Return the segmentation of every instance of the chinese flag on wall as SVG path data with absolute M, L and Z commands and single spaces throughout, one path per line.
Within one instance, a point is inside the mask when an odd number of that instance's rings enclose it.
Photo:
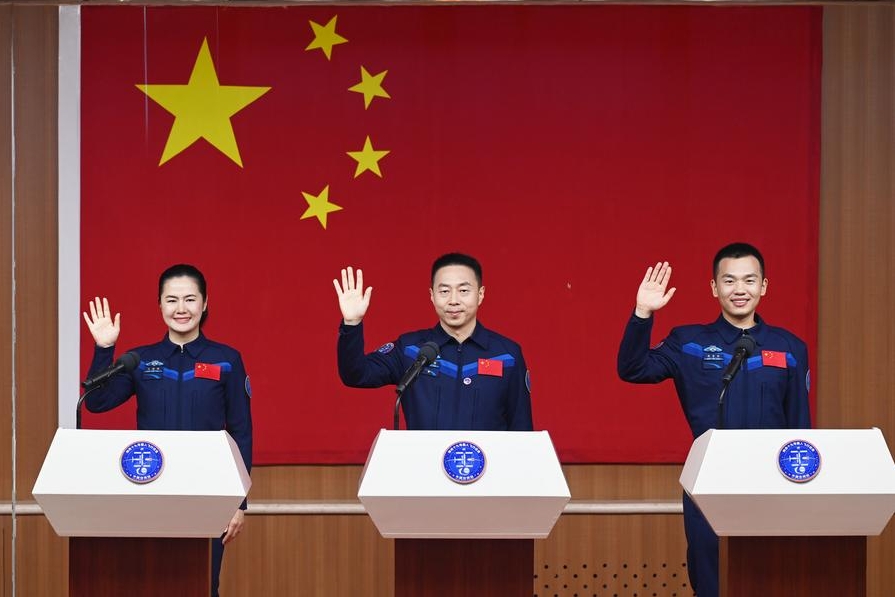
M 627 386 L 615 376 L 615 353 L 645 268 L 661 259 L 672 262 L 677 295 L 656 317 L 655 342 L 675 324 L 712 321 L 719 311 L 709 289 L 712 255 L 722 244 L 743 239 L 764 251 L 771 283 L 759 311 L 770 324 L 786 326 L 814 346 L 816 320 L 821 8 L 750 8 L 563 6 L 324 7 L 83 7 L 81 71 L 82 297 L 106 296 L 123 317 L 119 351 L 161 339 L 165 331 L 157 306 L 157 275 L 171 263 L 192 262 L 207 274 L 209 314 L 205 335 L 240 349 L 252 379 L 256 463 L 362 462 L 377 430 L 390 426 L 393 391 L 345 389 L 336 374 L 335 347 L 340 314 L 331 281 L 346 264 L 361 268 L 375 291 L 365 323 L 367 350 L 437 321 L 428 295 L 430 262 L 445 251 L 467 251 L 482 261 L 487 292 L 479 316 L 484 324 L 520 342 L 531 370 L 535 427 L 549 430 L 565 462 L 671 462 L 683 459 L 691 440 L 670 381 L 658 387 Z M 133 405 L 84 419 L 89 427 L 133 427 Z M 92 350 L 90 335 L 83 330 L 81 362 L 86 372 Z

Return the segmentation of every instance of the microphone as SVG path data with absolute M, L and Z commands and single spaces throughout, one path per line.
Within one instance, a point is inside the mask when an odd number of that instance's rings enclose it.
M 397 397 L 394 410 L 394 429 L 399 430 L 399 409 L 403 393 L 418 377 L 422 370 L 436 360 L 439 352 L 439 346 L 434 342 L 429 341 L 419 347 L 419 352 L 414 362 L 401 378 L 396 387 Z
M 745 333 L 738 338 L 735 347 L 734 354 L 728 366 L 722 376 L 722 380 L 725 385 L 729 385 L 738 372 L 744 360 L 750 356 L 754 350 L 756 345 L 754 339 Z
M 717 429 L 723 429 L 724 413 L 724 398 L 730 383 L 739 371 L 744 360 L 750 356 L 754 350 L 756 345 L 754 339 L 744 331 L 735 344 L 734 354 L 722 376 L 722 389 L 719 395 L 718 406 L 718 418 Z
M 138 353 L 133 350 L 122 355 L 112 366 L 101 372 L 83 381 L 81 385 L 86 389 L 91 389 L 94 387 L 102 384 L 115 375 L 120 372 L 130 372 L 140 363 L 140 357 Z
M 123 371 L 128 372 L 132 371 L 140 362 L 140 357 L 138 353 L 133 350 L 124 354 L 110 367 L 83 382 L 84 391 L 78 399 L 76 407 L 76 429 L 81 429 L 81 424 L 82 418 L 81 407 L 87 395 L 116 374 Z

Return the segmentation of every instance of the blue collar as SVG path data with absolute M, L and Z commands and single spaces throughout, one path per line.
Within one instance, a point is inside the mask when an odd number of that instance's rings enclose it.
M 200 330 L 199 336 L 194 340 L 183 345 L 182 351 L 188 353 L 192 358 L 197 358 L 202 351 L 208 344 L 208 340 Z M 167 332 L 165 333 L 161 345 L 167 357 L 177 352 L 181 352 L 181 346 L 171 341 Z
M 736 340 L 744 331 L 743 329 L 735 326 L 725 319 L 722 313 L 712 325 L 727 344 L 734 344 Z M 755 325 L 747 330 L 748 334 L 753 337 L 758 345 L 763 344 L 766 334 L 767 327 L 757 313 L 755 315 Z
M 473 342 L 483 349 L 487 350 L 489 345 L 490 335 L 486 329 L 478 320 L 472 333 L 464 342 Z M 439 322 L 432 330 L 432 340 L 442 347 L 452 342 L 458 343 L 456 339 L 445 331 Z

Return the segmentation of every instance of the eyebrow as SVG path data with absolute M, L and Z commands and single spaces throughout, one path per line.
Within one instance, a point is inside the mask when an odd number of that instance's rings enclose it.
M 457 288 L 465 286 L 472 286 L 472 284 L 473 283 L 464 281 L 456 285 Z M 446 283 L 440 283 L 438 286 L 439 289 L 446 288 L 451 288 L 451 285 L 450 285 Z
M 183 295 L 182 299 L 183 298 L 194 298 L 198 296 L 197 294 L 191 293 L 189 294 Z M 171 294 L 165 295 L 164 299 L 175 298 L 181 298 L 180 296 Z

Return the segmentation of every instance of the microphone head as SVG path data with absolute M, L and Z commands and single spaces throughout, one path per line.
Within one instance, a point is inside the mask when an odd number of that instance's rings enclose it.
M 424 365 L 428 365 L 436 360 L 439 352 L 439 346 L 434 342 L 429 341 L 420 346 L 419 350 L 420 350 L 419 354 L 425 358 Z
M 755 340 L 751 336 L 744 334 L 739 337 L 735 345 L 735 350 L 743 349 L 747 357 L 751 355 L 754 351 L 756 346 Z
M 117 362 L 118 364 L 122 365 L 124 371 L 129 372 L 133 370 L 140 362 L 140 355 L 135 351 L 129 351 L 120 357 Z

